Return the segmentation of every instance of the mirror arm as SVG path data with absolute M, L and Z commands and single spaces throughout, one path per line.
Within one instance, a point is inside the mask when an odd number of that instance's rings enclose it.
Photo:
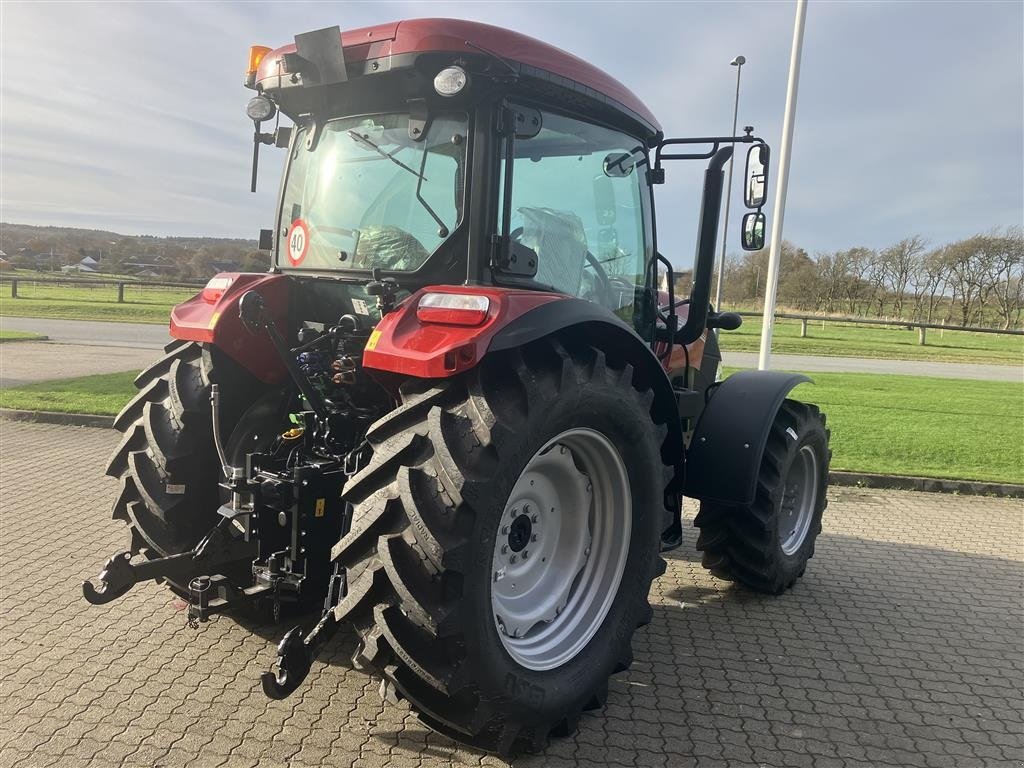
M 685 345 L 693 342 L 704 332 L 708 315 L 712 276 L 714 267 L 716 243 L 724 179 L 724 165 L 733 154 L 732 147 L 727 146 L 719 149 L 711 159 L 705 174 L 701 215 L 698 231 L 697 255 L 694 272 L 689 312 L 686 321 L 676 336 L 675 343 Z

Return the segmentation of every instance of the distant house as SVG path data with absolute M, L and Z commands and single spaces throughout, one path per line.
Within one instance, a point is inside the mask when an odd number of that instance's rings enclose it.
M 99 269 L 100 265 L 99 261 L 89 256 L 85 256 L 79 263 L 79 264 L 84 266 L 91 267 L 94 271 Z
M 235 272 L 239 270 L 239 263 L 233 260 L 211 260 L 211 266 L 218 272 Z
M 173 265 L 166 264 L 135 262 L 127 262 L 125 266 L 134 269 L 134 274 L 142 276 L 145 273 L 150 273 L 154 276 L 161 276 L 171 272 L 175 269 Z
M 152 278 L 158 278 L 164 275 L 160 274 L 162 273 L 157 272 L 152 269 L 146 269 L 139 271 L 135 272 L 135 276 L 139 277 Z
M 67 274 L 75 272 L 86 273 L 96 273 L 99 271 L 95 267 L 88 265 L 84 259 L 77 264 L 65 266 L 61 267 L 61 272 Z

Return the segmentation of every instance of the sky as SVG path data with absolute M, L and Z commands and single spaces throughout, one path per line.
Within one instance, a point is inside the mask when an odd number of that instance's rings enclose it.
M 0 221 L 107 229 L 126 234 L 195 235 L 255 238 L 259 228 L 272 226 L 283 151 L 263 148 L 258 194 L 249 193 L 252 126 L 243 113 L 251 92 L 241 86 L 249 44 L 284 45 L 297 33 L 338 24 L 345 29 L 424 15 L 466 18 L 515 29 L 589 60 L 629 86 L 659 118 L 668 136 L 723 135 L 731 128 L 737 69 L 728 64 L 739 53 L 748 60 L 742 71 L 739 125 L 753 125 L 779 155 L 795 2 L 533 2 L 127 3 L 24 3 L 0 1 Z M 810 2 L 808 6 L 784 237 L 814 254 L 857 246 L 880 248 L 916 233 L 937 244 L 1024 221 L 1024 2 Z M 701 166 L 692 162 L 669 166 L 667 183 L 656 191 L 660 249 L 678 265 L 691 263 L 696 237 Z M 738 251 L 741 164 L 736 166 L 729 251 Z M 771 220 L 774 180 L 765 211 Z

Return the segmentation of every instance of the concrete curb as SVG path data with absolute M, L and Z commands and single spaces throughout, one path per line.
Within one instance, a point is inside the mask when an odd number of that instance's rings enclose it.
M 907 490 L 974 495 L 991 495 L 1024 499 L 1024 485 L 964 480 L 945 479 L 839 471 L 831 471 L 829 477 L 831 485 L 884 489 Z M 0 408 L 0 419 L 17 421 L 88 427 L 112 428 L 114 417 L 95 415 L 9 409 Z
M 0 408 L 0 419 L 5 420 L 53 424 L 69 426 L 79 426 L 103 428 L 112 428 L 114 420 L 113 416 L 42 411 L 34 411 Z
M 49 337 L 45 335 L 40 335 L 38 336 L 19 338 L 0 339 L 0 344 L 24 342 L 39 342 L 48 341 Z
M 1018 498 L 1024 498 L 1024 485 L 1004 483 L 948 479 L 837 471 L 830 471 L 830 485 L 841 486 L 849 486 L 884 489 L 912 490 L 929 492 L 956 493 L 966 495 L 989 495 Z

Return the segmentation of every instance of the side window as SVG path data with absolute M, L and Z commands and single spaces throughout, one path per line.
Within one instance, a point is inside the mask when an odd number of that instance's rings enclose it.
M 535 279 L 565 293 L 601 303 L 631 323 L 639 290 L 644 285 L 645 243 L 645 207 L 642 202 L 643 165 L 645 157 L 635 138 L 600 126 L 545 112 L 541 131 L 534 138 L 516 140 L 513 167 L 510 235 L 538 253 L 538 270 Z

